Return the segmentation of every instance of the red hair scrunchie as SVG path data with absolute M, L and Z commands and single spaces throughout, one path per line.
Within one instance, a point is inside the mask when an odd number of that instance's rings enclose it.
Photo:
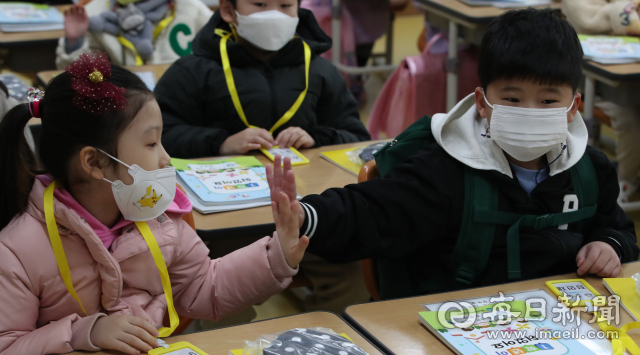
M 72 101 L 77 107 L 96 115 L 100 115 L 115 110 L 120 110 L 125 108 L 127 101 L 124 95 L 126 89 L 117 86 L 107 81 L 111 76 L 111 66 L 107 58 L 107 54 L 102 52 L 82 53 L 78 59 L 64 70 L 72 76 L 72 88 L 76 91 L 76 95 Z

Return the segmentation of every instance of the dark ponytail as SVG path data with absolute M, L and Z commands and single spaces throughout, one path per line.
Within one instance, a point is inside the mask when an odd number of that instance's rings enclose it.
M 37 160 L 25 139 L 24 130 L 32 115 L 27 104 L 18 105 L 6 114 L 0 125 L 0 229 L 4 228 L 12 218 L 26 210 L 29 194 L 33 186 L 35 176 L 44 172 L 50 174 L 64 188 L 83 181 L 71 181 L 71 164 L 76 154 L 86 146 L 99 148 L 117 157 L 117 143 L 122 133 L 129 125 L 146 102 L 153 99 L 153 95 L 138 76 L 123 68 L 111 64 L 111 77 L 108 81 L 115 85 L 127 89 L 125 95 L 127 102 L 125 109 L 113 111 L 100 115 L 94 115 L 75 106 L 72 101 L 76 94 L 72 86 L 71 75 L 65 72 L 57 76 L 48 84 L 44 98 L 40 102 L 39 109 L 42 120 L 42 129 L 38 154 L 41 171 Z
M 0 221 L 0 229 L 4 228 L 16 214 L 22 213 L 26 209 L 28 201 L 26 197 L 32 189 L 35 176 L 39 172 L 37 160 L 35 156 L 27 142 L 24 132 L 26 126 L 32 116 L 27 104 L 19 104 L 9 111 L 0 123 Z

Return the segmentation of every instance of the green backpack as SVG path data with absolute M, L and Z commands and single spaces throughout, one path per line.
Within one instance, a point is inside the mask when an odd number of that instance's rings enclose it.
M 520 280 L 520 259 L 519 232 L 521 226 L 539 230 L 570 223 L 578 223 L 578 230 L 587 229 L 592 217 L 596 214 L 598 195 L 598 186 L 596 174 L 588 155 L 584 155 L 570 170 L 575 191 L 578 198 L 578 209 L 570 212 L 542 215 L 524 215 L 498 211 L 498 191 L 492 184 L 470 167 L 465 166 L 465 197 L 461 229 L 451 262 L 454 274 L 441 273 L 436 279 L 429 280 L 430 285 L 422 285 L 421 290 L 445 291 L 452 289 L 462 289 L 472 287 L 478 275 L 482 274 L 488 262 L 497 224 L 510 226 L 507 233 L 507 257 L 508 275 L 510 280 Z M 431 117 L 424 116 L 405 130 L 395 139 L 388 143 L 375 154 L 376 163 L 381 176 L 385 177 L 392 168 L 408 159 L 419 151 L 435 142 L 431 129 Z M 411 270 L 405 260 L 398 259 L 378 258 L 375 262 L 381 298 L 385 299 L 416 295 L 411 278 Z

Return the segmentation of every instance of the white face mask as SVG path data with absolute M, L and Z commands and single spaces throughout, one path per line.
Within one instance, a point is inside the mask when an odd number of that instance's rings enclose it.
M 152 171 L 146 171 L 135 164 L 130 166 L 103 151 L 99 149 L 98 150 L 118 162 L 128 167 L 128 171 L 134 180 L 133 184 L 128 186 L 119 180 L 112 182 L 106 179 L 102 179 L 112 184 L 112 190 L 116 201 L 121 212 L 126 220 L 137 222 L 147 221 L 156 218 L 166 211 L 174 199 L 176 191 L 176 174 L 174 166 Z
M 484 96 L 485 101 L 493 110 L 490 125 L 490 137 L 508 154 L 519 161 L 528 162 L 540 157 L 548 152 L 555 146 L 565 142 L 568 131 L 567 113 L 571 110 L 573 103 L 568 109 L 562 108 L 548 108 L 544 109 L 526 108 L 498 105 L 492 106 Z
M 248 16 L 241 15 L 236 12 L 238 24 L 236 28 L 238 35 L 257 47 L 269 51 L 278 51 L 283 47 L 294 37 L 299 21 L 298 17 L 293 18 L 277 10 L 272 10 L 254 13 Z

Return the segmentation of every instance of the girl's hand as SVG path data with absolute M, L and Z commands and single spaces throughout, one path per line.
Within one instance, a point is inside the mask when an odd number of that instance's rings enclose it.
M 89 24 L 89 18 L 86 13 L 84 7 L 76 5 L 73 5 L 64 11 L 65 36 L 65 40 L 67 43 L 71 43 L 75 42 L 84 36 L 88 30 Z
M 304 148 L 310 148 L 315 145 L 315 141 L 306 131 L 301 128 L 297 127 L 290 127 L 280 132 L 275 141 L 275 144 L 280 146 L 282 148 L 288 148 L 293 146 L 295 149 Z
M 279 153 L 274 158 L 274 165 L 268 164 L 266 167 L 267 179 L 270 189 L 272 203 L 279 204 L 280 194 L 283 191 L 288 197 L 290 202 L 292 203 L 297 200 L 295 176 L 292 170 L 290 157 L 285 157 L 284 162 L 284 170 L 281 165 L 281 157 Z M 303 209 L 299 209 L 299 223 L 301 226 L 304 222 L 305 216 Z
M 604 242 L 591 242 L 581 248 L 577 255 L 576 259 L 578 268 L 577 275 L 582 275 L 586 273 L 595 274 L 601 277 L 616 277 L 619 273 L 621 266 L 620 260 L 615 250 L 608 244 Z
M 272 210 L 276 227 L 276 232 L 279 238 L 280 244 L 287 262 L 290 267 L 295 269 L 303 258 L 306 249 L 309 243 L 309 239 L 305 236 L 299 238 L 300 232 L 300 225 L 298 217 L 298 212 L 300 208 L 298 200 L 290 202 L 288 197 L 284 192 L 280 192 L 280 199 L 278 203 L 272 201 Z
M 104 317 L 98 319 L 91 330 L 90 337 L 92 344 L 103 349 L 114 350 L 133 355 L 137 355 L 143 352 L 147 352 L 159 346 L 155 338 L 159 335 L 158 331 L 147 321 L 139 317 L 123 315 L 113 315 Z

